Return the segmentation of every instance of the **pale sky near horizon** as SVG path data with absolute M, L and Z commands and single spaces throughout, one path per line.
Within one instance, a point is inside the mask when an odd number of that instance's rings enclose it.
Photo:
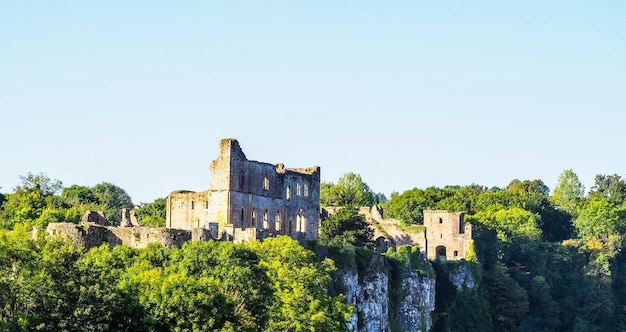
M 552 189 L 561 171 L 572 168 L 589 190 L 597 173 L 626 175 L 623 130 L 626 120 L 626 1 L 401 1 L 2 1 L 0 10 L 0 192 L 11 192 L 23 174 L 43 173 L 64 183 L 91 186 L 106 180 L 125 189 L 136 203 L 150 202 L 176 189 L 207 190 L 210 181 L 209 164 L 217 155 L 220 138 L 236 137 L 249 159 L 297 167 L 320 165 L 323 180 L 336 182 L 343 173 L 358 172 L 374 191 L 387 194 L 417 187 L 475 184 L 504 187 L 513 179 L 541 179 Z

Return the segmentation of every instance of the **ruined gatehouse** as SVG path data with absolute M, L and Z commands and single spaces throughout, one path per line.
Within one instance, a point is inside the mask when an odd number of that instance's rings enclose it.
M 464 259 L 469 251 L 470 245 L 473 241 L 472 236 L 472 225 L 465 222 L 464 218 L 465 214 L 462 212 L 450 212 L 443 210 L 424 210 L 425 242 L 425 246 L 427 258 L 433 260 L 457 260 Z

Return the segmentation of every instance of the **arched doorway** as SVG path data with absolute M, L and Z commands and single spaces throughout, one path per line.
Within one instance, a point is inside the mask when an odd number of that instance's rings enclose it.
M 440 246 L 436 247 L 436 257 L 438 260 L 442 260 L 445 261 L 447 257 L 446 252 L 446 247 L 444 246 Z

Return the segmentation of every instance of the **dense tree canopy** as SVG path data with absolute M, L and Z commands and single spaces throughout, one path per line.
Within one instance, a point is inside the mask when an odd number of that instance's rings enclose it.
M 593 197 L 580 212 L 579 216 L 576 219 L 575 224 L 579 237 L 584 238 L 591 236 L 605 236 L 622 234 L 626 232 L 626 206 L 622 205 L 616 205 L 608 198 L 597 198 Z
M 384 205 L 389 216 L 400 220 L 407 225 L 416 224 L 423 224 L 423 210 L 428 209 L 432 209 L 436 207 L 437 203 L 453 195 L 453 188 L 446 188 L 442 189 L 434 187 L 429 187 L 424 190 L 416 188 L 409 190 L 397 195 L 392 195 L 391 199 Z
M 55 221 L 63 218 L 63 213 L 60 208 L 58 199 L 54 194 L 59 191 L 62 186 L 61 182 L 57 180 L 51 180 L 44 174 L 35 175 L 30 173 L 26 176 L 20 176 L 21 182 L 15 189 L 13 193 L 8 194 L 0 212 L 0 227 L 5 228 L 12 229 L 15 224 L 25 224 L 29 228 L 36 226 L 44 226 L 53 219 Z
M 118 186 L 107 182 L 103 182 L 92 187 L 92 191 L 99 203 L 103 208 L 105 216 L 108 220 L 118 224 L 121 219 L 121 212 L 123 208 L 133 208 L 132 200 L 125 190 Z
M 60 238 L 33 238 L 18 226 L 14 232 L 0 231 L 0 331 L 33 330 L 57 331 L 72 330 L 107 331 L 111 330 L 144 331 L 345 331 L 345 323 L 352 310 L 343 296 L 330 296 L 327 290 L 335 266 L 331 260 L 317 261 L 315 255 L 286 236 L 246 245 L 237 245 L 227 242 L 188 242 L 180 248 L 164 248 L 159 245 L 151 245 L 143 249 L 134 249 L 124 246 L 116 246 L 112 250 L 106 245 L 85 252 Z
M 88 210 L 103 211 L 106 217 L 115 224 L 120 222 L 122 208 L 133 208 L 131 197 L 121 188 L 113 184 L 104 182 L 92 187 L 73 185 L 64 189 L 61 181 L 49 179 L 45 174 L 36 174 L 28 173 L 28 175 L 20 177 L 21 181 L 15 188 L 13 192 L 3 196 L 0 202 L 0 228 L 12 229 L 17 223 L 30 229 L 36 226 L 44 228 L 51 222 L 79 222 L 83 214 Z
M 63 189 L 60 181 L 51 180 L 42 174 L 27 174 L 13 191 L 0 196 L 0 227 L 13 231 L 0 230 L 0 330 L 241 330 L 344 331 L 346 319 L 353 309 L 345 304 L 345 297 L 328 291 L 342 288 L 333 284 L 334 262 L 317 256 L 286 236 L 242 245 L 220 242 L 188 243 L 180 248 L 164 248 L 154 244 L 142 249 L 103 246 L 86 252 L 60 239 L 32 236 L 28 231 L 34 227 L 57 221 L 78 221 L 85 210 L 105 210 L 110 215 L 118 215 L 117 209 L 130 206 L 130 198 L 122 188 L 105 182 L 93 187 L 74 185 Z M 618 175 L 597 175 L 595 184 L 585 197 L 582 185 L 573 170 L 564 170 L 553 192 L 540 180 L 513 180 L 504 188 L 477 185 L 417 188 L 394 194 L 384 205 L 386 214 L 409 224 L 421 224 L 423 209 L 441 209 L 464 212 L 473 230 L 473 258 L 468 263 L 477 282 L 476 289 L 458 290 L 445 275 L 456 263 L 434 263 L 437 276 L 436 331 L 601 331 L 626 330 L 626 182 Z M 322 183 L 321 197 L 332 205 L 346 204 L 321 224 L 320 243 L 330 247 L 317 252 L 355 252 L 356 267 L 367 268 L 373 252 L 362 248 L 371 246 L 372 230 L 354 207 L 374 203 L 377 197 L 358 175 L 349 173 L 336 184 Z M 161 198 L 136 210 L 149 226 L 162 226 L 166 199 Z M 404 251 L 388 254 L 391 266 Z M 390 274 L 390 286 L 399 281 L 397 271 Z M 413 248 L 410 257 L 418 257 L 419 249 Z
M 320 195 L 320 202 L 322 206 L 337 206 L 350 207 L 373 206 L 377 200 L 376 195 L 362 179 L 360 175 L 353 173 L 347 173 L 340 177 L 337 184 L 326 182 L 321 182 Z M 378 200 L 385 199 L 384 195 L 378 195 Z
M 135 209 L 137 215 L 141 217 L 141 221 L 142 225 L 152 227 L 165 227 L 166 219 L 166 198 L 159 198 L 153 202 L 141 207 Z
M 595 184 L 591 188 L 589 195 L 590 198 L 604 198 L 608 199 L 612 203 L 618 205 L 623 204 L 626 200 L 626 182 L 617 173 L 612 175 L 597 175 L 595 178 Z
M 359 214 L 356 208 L 346 208 L 341 208 L 329 217 L 321 222 L 320 235 L 320 244 L 336 247 L 342 247 L 349 244 L 361 247 L 370 247 L 373 242 L 373 237 L 374 231 L 366 220 L 364 216 Z

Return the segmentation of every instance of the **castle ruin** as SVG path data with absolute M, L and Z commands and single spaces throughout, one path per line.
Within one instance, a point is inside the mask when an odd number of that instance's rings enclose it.
M 442 210 L 424 210 L 425 242 L 426 255 L 429 260 L 457 260 L 464 259 L 469 250 L 470 243 L 472 242 L 472 231 L 471 224 L 466 224 L 464 220 L 464 212 L 450 212 Z
M 248 160 L 235 139 L 223 139 L 220 143 L 220 154 L 210 165 L 211 177 L 209 189 L 201 192 L 175 191 L 168 196 L 166 207 L 166 228 L 190 230 L 197 229 L 208 229 L 214 238 L 239 242 L 246 240 L 255 240 L 279 234 L 287 235 L 297 240 L 318 238 L 320 209 L 319 202 L 320 178 L 320 167 L 316 166 L 305 168 L 286 168 L 280 163 L 275 165 L 256 161 Z
M 111 246 L 123 244 L 140 248 L 156 241 L 164 246 L 179 245 L 187 241 L 225 240 L 237 242 L 261 239 L 280 234 L 289 236 L 297 240 L 318 239 L 321 215 L 328 216 L 336 212 L 339 207 L 326 207 L 320 210 L 320 167 L 316 166 L 303 169 L 295 168 L 285 168 L 283 164 L 272 164 L 248 160 L 235 139 L 223 139 L 220 143 L 220 153 L 210 166 L 212 175 L 209 190 L 200 192 L 174 191 L 168 196 L 166 206 L 166 228 L 142 227 L 140 218 L 131 210 L 123 209 L 121 226 L 115 228 L 104 216 L 102 212 L 88 211 L 83 218 L 82 225 L 67 223 L 51 223 L 46 230 L 51 235 L 64 235 L 73 238 L 75 242 L 89 248 L 107 243 Z M 359 212 L 375 225 L 375 240 L 379 248 L 395 247 L 406 244 L 419 246 L 429 260 L 463 260 L 469 252 L 472 239 L 472 224 L 464 224 L 464 212 L 450 212 L 442 210 L 424 210 L 424 230 L 419 232 L 406 232 L 397 226 L 398 220 L 385 219 L 383 208 L 376 206 L 360 208 Z

